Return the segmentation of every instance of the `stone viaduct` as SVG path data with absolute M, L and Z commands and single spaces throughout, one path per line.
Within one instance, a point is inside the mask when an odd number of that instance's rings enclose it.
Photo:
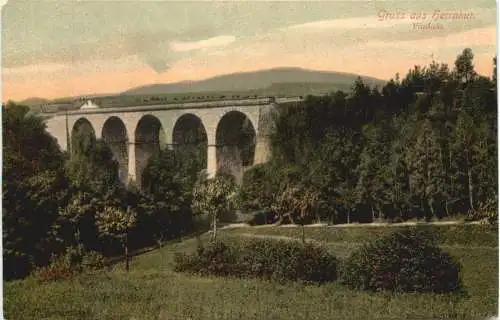
M 47 129 L 56 139 L 63 150 L 67 149 L 75 135 L 82 132 L 90 133 L 97 139 L 103 139 L 110 148 L 114 157 L 118 162 L 120 179 L 124 182 L 133 181 L 140 186 L 142 171 L 153 152 L 159 148 L 175 148 L 184 143 L 183 137 L 196 132 L 206 147 L 206 171 L 210 177 L 223 168 L 225 163 L 229 162 L 229 173 L 233 174 L 239 182 L 245 169 L 255 164 L 266 162 L 270 156 L 269 135 L 272 131 L 273 126 L 271 114 L 278 104 L 302 100 L 300 98 L 262 98 L 200 102 L 175 103 L 119 107 L 100 107 L 89 100 L 78 109 L 57 111 L 47 119 Z M 241 153 L 241 148 L 238 144 L 243 133 L 249 151 L 244 157 Z

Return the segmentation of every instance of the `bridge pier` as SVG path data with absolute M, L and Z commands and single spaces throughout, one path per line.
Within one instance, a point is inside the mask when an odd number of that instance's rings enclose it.
M 208 177 L 209 179 L 215 177 L 215 175 L 217 171 L 217 155 L 216 157 L 217 151 L 217 146 L 214 144 L 209 144 L 207 147 L 207 171 Z
M 254 164 L 258 164 L 265 163 L 270 159 L 271 154 L 270 145 L 270 141 L 269 137 L 258 137 L 256 143 L 255 147 L 254 160 Z
M 130 141 L 128 144 L 128 182 L 131 183 L 135 183 L 138 187 L 139 185 L 136 180 L 137 177 L 136 172 L 136 145 L 135 141 Z

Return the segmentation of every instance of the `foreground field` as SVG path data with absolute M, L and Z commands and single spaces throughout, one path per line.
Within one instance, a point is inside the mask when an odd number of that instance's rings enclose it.
M 322 286 L 305 286 L 293 283 L 279 284 L 257 280 L 214 278 L 204 278 L 172 272 L 173 253 L 177 251 L 195 250 L 196 242 L 193 238 L 135 257 L 129 273 L 122 272 L 124 266 L 118 265 L 112 271 L 91 275 L 84 275 L 72 281 L 39 285 L 32 279 L 4 284 L 4 307 L 6 319 L 263 319 L 476 319 L 485 319 L 497 313 L 498 289 L 498 231 L 479 226 L 457 226 L 434 229 L 443 248 L 457 258 L 463 265 L 463 279 L 466 295 L 458 295 L 366 293 L 350 290 L 336 283 Z M 307 228 L 305 232 L 307 239 L 321 241 L 341 258 L 346 256 L 362 242 L 388 230 L 384 228 L 370 231 L 358 229 Z M 256 236 L 295 239 L 301 236 L 301 228 L 243 228 L 221 232 L 221 237 L 230 241 L 235 238 Z

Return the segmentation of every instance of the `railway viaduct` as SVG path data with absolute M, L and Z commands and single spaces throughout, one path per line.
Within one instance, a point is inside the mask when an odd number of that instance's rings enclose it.
M 47 130 L 56 138 L 62 150 L 67 150 L 76 136 L 83 133 L 92 135 L 97 139 L 103 139 L 110 148 L 119 165 L 120 180 L 125 183 L 132 181 L 140 186 L 142 171 L 145 167 L 149 158 L 156 150 L 166 148 L 174 149 L 187 143 L 200 143 L 204 146 L 206 154 L 206 171 L 210 177 L 220 170 L 225 170 L 234 175 L 237 181 L 241 181 L 244 170 L 252 165 L 265 162 L 269 159 L 270 153 L 269 137 L 273 127 L 271 114 L 279 104 L 301 100 L 301 98 L 277 98 L 268 97 L 264 98 L 177 103 L 171 103 L 114 107 L 102 107 L 89 100 L 72 110 L 65 109 L 52 112 L 47 121 Z M 198 141 L 192 141 L 194 136 Z M 243 147 L 247 151 L 242 153 Z

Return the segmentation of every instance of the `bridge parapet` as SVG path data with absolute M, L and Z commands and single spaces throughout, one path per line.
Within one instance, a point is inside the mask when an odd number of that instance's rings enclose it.
M 142 105 L 134 105 L 115 107 L 111 106 L 107 107 L 101 107 L 95 103 L 94 106 L 96 107 L 90 108 L 85 107 L 92 102 L 89 101 L 79 107 L 74 104 L 52 104 L 45 105 L 42 109 L 42 113 L 49 113 L 58 115 L 65 114 L 76 114 L 103 113 L 130 112 L 142 112 L 162 110 L 185 109 L 217 108 L 230 106 L 239 107 L 275 104 L 304 101 L 302 97 L 281 97 L 277 98 L 273 97 L 259 97 L 261 98 L 240 99 L 194 102 L 169 103 Z

